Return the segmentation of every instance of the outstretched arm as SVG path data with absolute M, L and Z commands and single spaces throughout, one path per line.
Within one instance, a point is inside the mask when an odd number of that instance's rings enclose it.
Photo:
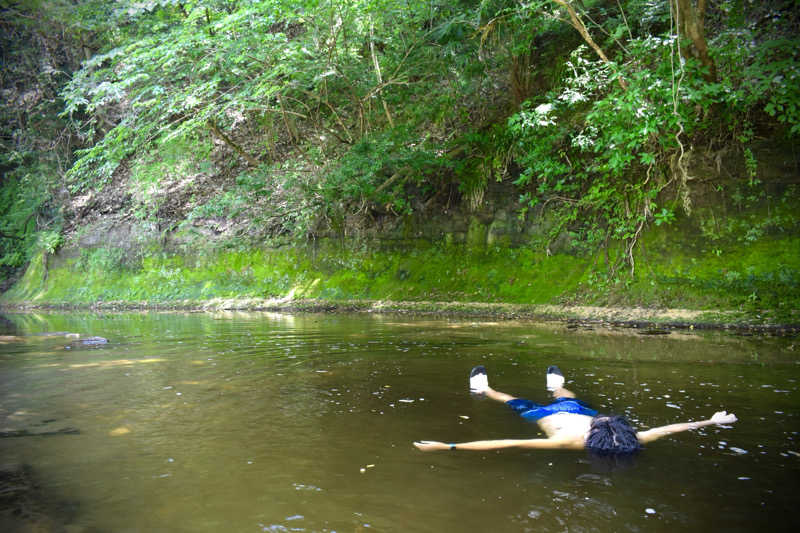
M 679 423 L 655 428 L 645 431 L 637 433 L 638 441 L 643 444 L 648 443 L 668 435 L 680 432 L 712 425 L 729 424 L 737 421 L 736 415 L 722 411 L 714 414 L 710 419 L 700 421 L 684 423 Z
M 582 439 L 502 439 L 500 440 L 488 440 L 457 443 L 452 444 L 434 441 L 422 441 L 414 442 L 414 446 L 423 451 L 453 450 L 467 450 L 478 451 L 495 450 L 507 448 L 550 449 L 579 449 L 583 448 L 583 444 Z

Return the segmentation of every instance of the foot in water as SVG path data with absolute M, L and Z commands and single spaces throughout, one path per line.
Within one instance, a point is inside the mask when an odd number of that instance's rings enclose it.
M 470 373 L 469 382 L 470 392 L 476 394 L 484 394 L 489 387 L 488 384 L 488 378 L 485 367 L 480 365 L 473 368 Z
M 547 368 L 546 383 L 546 387 L 548 391 L 554 391 L 562 388 L 565 382 L 565 379 L 562 373 L 558 367 L 554 365 Z

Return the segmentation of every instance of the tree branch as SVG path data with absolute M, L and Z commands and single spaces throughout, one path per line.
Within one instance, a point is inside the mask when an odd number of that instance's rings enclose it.
M 570 24 L 576 29 L 586 42 L 596 53 L 600 57 L 603 62 L 611 64 L 611 62 L 603 51 L 592 38 L 577 12 L 575 10 L 566 0 L 551 0 L 566 10 L 570 18 Z M 627 89 L 627 83 L 619 76 L 617 80 L 621 88 L 626 91 Z
M 209 127 L 213 134 L 238 153 L 252 166 L 258 166 L 262 163 L 246 152 L 237 144 L 221 131 L 212 118 L 208 122 Z
M 401 177 L 403 177 L 410 167 L 404 167 L 395 173 L 388 179 L 382 184 L 373 191 L 372 195 L 375 196 L 385 189 L 391 185 Z
M 376 73 L 376 75 L 379 86 L 383 85 L 382 76 L 379 63 L 375 52 L 372 23 L 370 23 L 370 50 L 373 63 Z M 394 123 L 387 104 L 381 93 L 381 101 L 388 121 L 391 127 L 394 128 Z M 381 92 L 379 88 L 378 92 Z

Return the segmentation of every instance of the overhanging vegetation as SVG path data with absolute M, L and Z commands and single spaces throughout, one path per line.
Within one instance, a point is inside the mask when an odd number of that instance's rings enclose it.
M 587 270 L 581 282 L 594 296 L 642 287 L 683 277 L 661 271 L 661 262 L 641 247 L 647 233 L 664 227 L 690 228 L 705 242 L 702 253 L 740 257 L 797 234 L 796 143 L 800 129 L 800 47 L 794 31 L 799 21 L 793 2 L 694 1 L 461 1 L 355 0 L 335 3 L 292 0 L 156 0 L 148 2 L 92 0 L 80 2 L 3 2 L 4 97 L 0 112 L 3 134 L 0 240 L 0 264 L 7 278 L 35 258 L 48 273 L 48 259 L 62 247 L 74 246 L 81 226 L 99 216 L 141 223 L 166 238 L 179 234 L 187 250 L 233 248 L 248 254 L 268 243 L 300 243 L 332 236 L 357 238 L 375 228 L 457 210 L 472 214 L 501 209 L 541 228 L 513 253 L 546 258 L 565 252 Z M 155 261 L 164 253 L 157 240 L 144 243 L 137 255 Z M 745 269 L 726 265 L 718 276 L 736 284 L 749 275 Z M 768 276 L 796 279 L 795 265 L 772 264 Z M 573 298 L 581 289 L 572 284 L 550 298 Z M 514 290 L 509 301 L 539 298 Z M 541 273 L 561 268 L 555 258 Z M 500 277 L 517 277 L 504 265 Z

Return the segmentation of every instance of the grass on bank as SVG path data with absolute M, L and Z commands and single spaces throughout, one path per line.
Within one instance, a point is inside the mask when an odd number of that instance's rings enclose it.
M 785 322 L 797 322 L 800 305 L 800 238 L 786 235 L 769 237 L 747 245 L 678 246 L 654 233 L 638 253 L 636 274 L 620 273 L 610 281 L 605 274 L 604 257 L 581 257 L 565 254 L 548 255 L 524 248 L 495 248 L 477 253 L 460 246 L 433 245 L 397 250 L 348 249 L 331 245 L 315 249 L 304 247 L 217 252 L 194 256 L 170 255 L 160 252 L 132 261 L 118 248 L 85 249 L 79 258 L 57 260 L 46 272 L 41 257 L 33 260 L 26 274 L 0 301 L 6 304 L 88 305 L 103 301 L 162 304 L 187 300 L 200 302 L 215 299 L 312 299 L 334 302 L 372 300 L 419 302 L 604 305 L 739 311 L 750 316 Z

